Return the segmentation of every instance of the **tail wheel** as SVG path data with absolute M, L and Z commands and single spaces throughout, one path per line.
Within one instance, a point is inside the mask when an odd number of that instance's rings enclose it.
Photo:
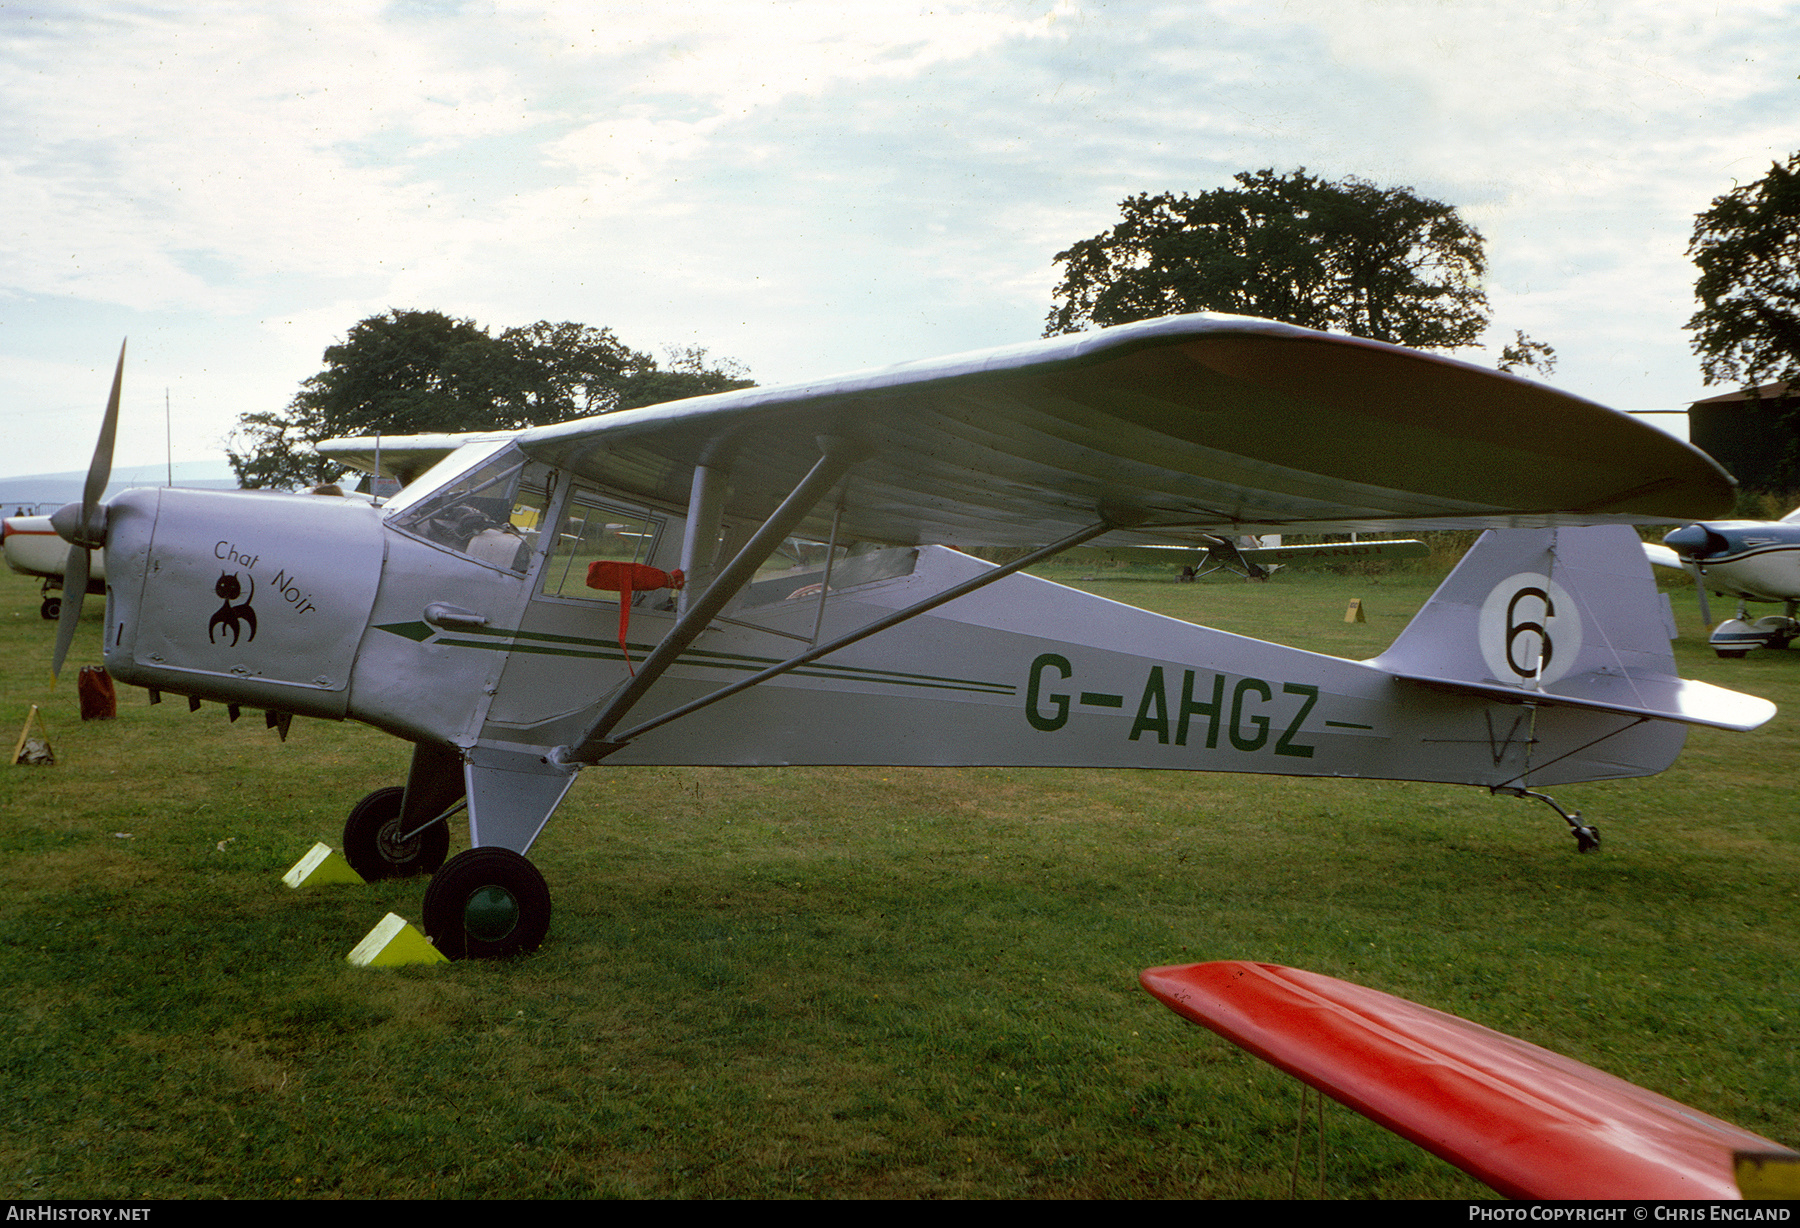
M 542 875 L 526 858 L 507 849 L 491 846 L 467 850 L 451 859 L 432 878 L 422 903 L 425 934 L 448 958 L 504 958 L 537 950 L 548 932 L 551 911 L 550 896 Z
M 402 827 L 402 805 L 405 789 L 397 786 L 377 790 L 364 797 L 352 810 L 345 824 L 343 843 L 345 859 L 367 882 L 432 873 L 445 862 L 449 844 L 448 824 L 440 820 L 409 837 Z

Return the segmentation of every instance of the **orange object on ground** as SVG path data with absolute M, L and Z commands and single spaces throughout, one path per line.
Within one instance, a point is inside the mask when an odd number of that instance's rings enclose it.
M 1738 1151 L 1789 1152 L 1781 1145 L 1552 1051 L 1389 994 L 1303 970 L 1243 961 L 1146 969 L 1139 981 L 1164 1004 L 1469 1173 L 1508 1197 L 1536 1199 L 1738 1199 L 1733 1154 Z
M 598 561 L 589 565 L 586 582 L 587 586 L 597 590 L 618 592 L 620 605 L 619 644 L 630 672 L 635 673 L 626 643 L 633 592 L 667 588 L 679 591 L 685 584 L 685 575 L 679 568 L 669 572 L 643 564 L 614 561 Z

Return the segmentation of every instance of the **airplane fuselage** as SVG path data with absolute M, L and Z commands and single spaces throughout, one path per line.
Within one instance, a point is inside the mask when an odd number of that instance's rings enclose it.
M 1617 717 L 1598 744 L 1593 713 L 1478 701 L 1401 679 L 1388 669 L 1225 634 L 1018 574 L 633 739 L 609 756 L 617 764 L 870 764 L 1124 767 L 1431 780 L 1476 785 L 1596 779 L 1662 770 L 1683 745 L 1682 726 Z M 524 771 L 550 771 L 676 622 L 677 597 L 665 591 L 636 594 L 622 646 L 618 597 L 572 580 L 577 522 L 611 518 L 592 540 L 644 550 L 647 564 L 673 567 L 686 536 L 681 511 L 636 505 L 558 475 L 538 474 L 550 495 L 500 551 L 436 539 L 423 493 L 387 509 L 325 497 L 162 489 L 130 491 L 112 501 L 108 526 L 115 567 L 106 625 L 106 665 L 120 681 L 205 699 L 325 719 L 353 719 L 465 757 L 482 747 Z M 888 547 L 840 557 L 827 586 L 821 560 L 762 572 L 680 656 L 629 719 L 645 722 L 815 645 L 992 571 L 992 565 L 946 547 Z M 1541 611 L 1542 595 L 1521 580 L 1506 617 L 1525 626 L 1518 602 Z M 488 829 L 521 852 L 542 823 Z

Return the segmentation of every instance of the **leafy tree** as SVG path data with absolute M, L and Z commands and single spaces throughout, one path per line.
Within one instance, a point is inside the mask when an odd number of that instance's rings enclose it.
M 658 367 L 652 362 L 650 369 L 638 373 L 619 388 L 616 409 L 629 409 L 754 385 L 745 367 L 731 359 L 711 360 L 705 347 L 690 346 L 667 349 L 665 365 Z
M 1534 371 L 1546 378 L 1553 374 L 1556 363 L 1555 351 L 1553 347 L 1530 337 L 1521 330 L 1515 330 L 1515 341 L 1504 346 L 1497 364 L 1499 371 L 1512 374 L 1521 366 Z
M 1073 245 L 1054 259 L 1065 267 L 1045 336 L 1201 310 L 1256 316 L 1425 349 L 1451 349 L 1475 344 L 1489 322 L 1480 281 L 1485 269 L 1483 238 L 1450 206 L 1418 196 L 1407 188 L 1383 189 L 1354 177 L 1332 183 L 1298 171 L 1281 176 L 1268 169 L 1235 175 L 1237 185 L 1192 197 L 1169 193 L 1133 196 L 1122 202 L 1123 221 L 1108 232 Z
M 311 444 L 332 436 L 332 432 L 294 414 L 263 411 L 243 414 L 226 442 L 228 460 L 241 487 L 251 489 L 299 490 L 334 481 L 345 469 L 341 464 L 313 453 Z
M 342 467 L 315 454 L 310 445 L 326 438 L 383 434 L 394 435 L 516 429 L 747 386 L 752 382 L 735 362 L 708 363 L 704 348 L 673 352 L 666 370 L 650 355 L 629 349 L 607 328 L 543 321 L 493 336 L 472 321 L 430 311 L 396 310 L 358 322 L 342 342 L 324 351 L 325 368 L 305 381 L 285 411 L 243 414 L 228 444 L 228 456 L 242 486 L 301 488 L 333 479 Z
M 1688 252 L 1701 270 L 1695 292 L 1703 307 L 1687 322 L 1707 383 L 1738 381 L 1747 386 L 1800 377 L 1800 152 L 1783 165 L 1776 163 L 1765 177 L 1715 199 L 1708 210 L 1698 215 Z
M 608 329 L 567 322 L 540 321 L 527 327 L 506 329 L 496 341 L 510 363 L 514 381 L 496 407 L 516 426 L 537 425 L 620 409 L 624 387 L 658 369 L 653 357 L 629 349 Z

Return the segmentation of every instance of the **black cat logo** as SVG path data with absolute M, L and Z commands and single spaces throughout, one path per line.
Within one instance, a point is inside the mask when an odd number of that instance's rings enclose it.
M 248 597 L 239 605 L 232 602 L 241 595 L 242 587 L 236 573 L 223 573 L 214 587 L 214 593 L 223 600 L 223 606 L 212 615 L 208 625 L 209 642 L 214 642 L 214 631 L 222 627 L 229 628 L 233 637 L 231 647 L 237 645 L 242 625 L 247 624 L 250 642 L 254 640 L 257 630 L 257 619 Z M 250 578 L 251 598 L 254 594 L 254 579 Z

